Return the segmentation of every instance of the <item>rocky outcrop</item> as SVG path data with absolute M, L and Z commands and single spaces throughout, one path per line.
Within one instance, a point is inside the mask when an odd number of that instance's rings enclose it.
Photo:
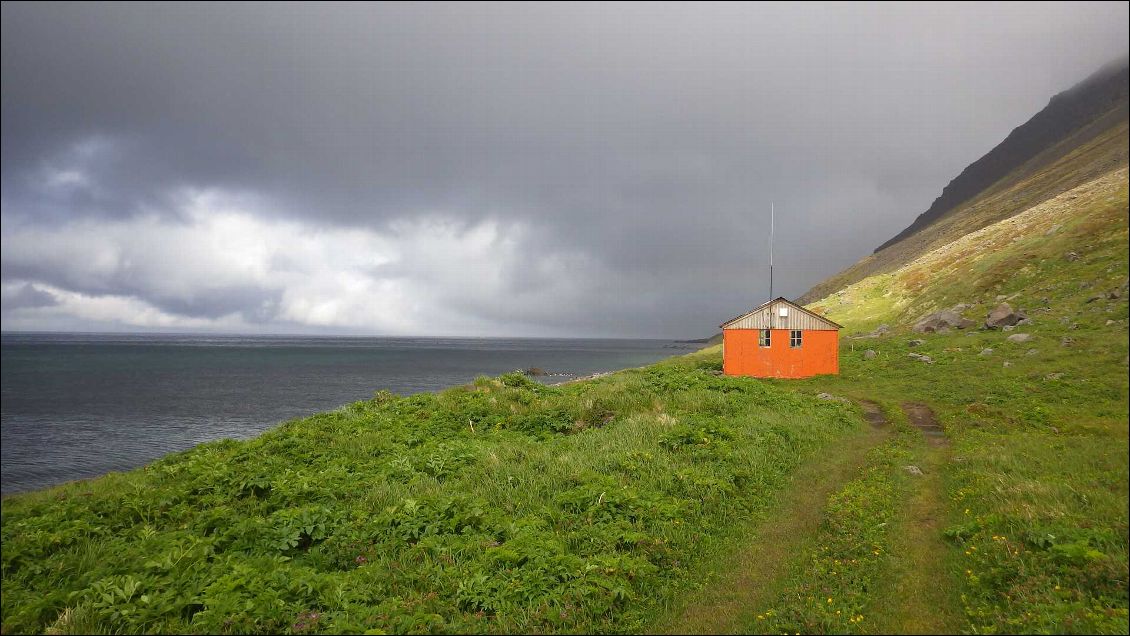
M 913 331 L 920 333 L 946 332 L 951 329 L 963 329 L 974 326 L 975 322 L 966 318 L 955 312 L 948 310 L 943 310 L 928 315 L 923 318 L 913 327 Z
M 874 338 L 882 337 L 888 335 L 891 331 L 889 326 L 885 324 L 881 324 L 876 329 L 869 333 L 853 336 L 857 339 Z
M 1006 302 L 1000 304 L 988 314 L 984 326 L 988 329 L 998 329 L 1007 326 L 1014 326 L 1023 320 L 1027 320 L 1027 315 L 1021 310 L 1015 310 Z

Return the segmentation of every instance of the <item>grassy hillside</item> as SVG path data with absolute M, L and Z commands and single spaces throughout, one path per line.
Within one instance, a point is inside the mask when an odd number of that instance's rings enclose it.
M 939 467 L 947 503 L 943 531 L 949 542 L 948 569 L 957 582 L 967 630 L 978 632 L 1127 632 L 1128 471 L 1127 296 L 1127 172 L 1124 167 L 928 253 L 891 273 L 868 277 L 813 305 L 847 327 L 848 333 L 862 333 L 882 323 L 895 327 L 889 336 L 843 341 L 842 376 L 808 381 L 809 386 L 843 394 L 895 402 L 922 400 L 934 408 L 954 449 Z M 978 330 L 919 335 L 907 329 L 923 314 L 964 302 L 966 317 L 982 321 L 991 308 L 1003 300 L 1027 310 L 1032 322 L 1009 332 Z M 932 357 L 930 365 L 907 356 L 911 351 Z M 1029 343 L 1009 342 L 1008 335 L 1029 334 Z M 868 348 L 877 354 L 870 360 L 863 356 Z M 925 341 L 912 349 L 912 338 Z
M 379 392 L 373 399 L 282 426 L 253 441 L 211 443 L 157 462 L 143 469 L 3 499 L 3 632 L 71 633 L 199 632 L 213 633 L 629 631 L 641 629 L 658 606 L 689 582 L 688 570 L 727 543 L 742 525 L 765 514 L 798 465 L 862 426 L 854 407 L 815 399 L 784 387 L 719 376 L 719 356 L 694 356 L 562 387 L 545 387 L 515 373 L 443 392 L 402 398 Z

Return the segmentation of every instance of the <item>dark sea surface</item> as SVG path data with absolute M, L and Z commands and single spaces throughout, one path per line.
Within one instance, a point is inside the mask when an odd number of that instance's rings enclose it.
M 469 382 L 479 375 L 492 375 L 532 367 L 567 375 L 542 378 L 550 383 L 592 373 L 642 365 L 697 349 L 700 345 L 661 340 L 402 338 L 5 333 L 0 336 L 0 439 L 3 493 L 7 494 L 138 467 L 169 453 L 221 438 L 248 439 L 281 422 L 368 398 L 382 388 L 402 395 L 437 390 Z

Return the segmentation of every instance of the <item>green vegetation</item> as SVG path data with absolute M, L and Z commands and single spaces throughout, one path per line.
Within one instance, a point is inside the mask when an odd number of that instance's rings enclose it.
M 3 499 L 3 632 L 365 632 L 630 631 L 640 629 L 655 608 L 687 584 L 689 568 L 716 550 L 728 530 L 765 512 L 800 463 L 835 440 L 862 429 L 853 406 L 822 401 L 758 381 L 720 376 L 717 355 L 692 356 L 583 383 L 548 388 L 515 373 L 438 393 L 401 398 L 385 393 L 330 413 L 288 423 L 252 441 L 211 443 L 132 472 Z
M 886 571 L 884 561 L 890 552 L 890 531 L 898 505 L 907 486 L 901 466 L 910 463 L 905 441 L 896 438 L 874 449 L 864 473 L 828 498 L 823 523 L 817 533 L 816 544 L 797 562 L 786 576 L 786 586 L 772 606 L 761 611 L 746 631 L 760 633 L 860 633 L 869 628 L 871 595 L 880 582 L 876 578 Z

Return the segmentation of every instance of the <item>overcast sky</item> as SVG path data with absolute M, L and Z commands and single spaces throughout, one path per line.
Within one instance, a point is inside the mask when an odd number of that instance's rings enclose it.
M 1044 106 L 1051 97 L 1127 51 L 1127 2 L 1106 4 L 909 5 L 503 4 L 198 5 L 9 4 L 2 8 L 2 326 L 3 330 L 195 331 L 417 335 L 700 337 L 767 297 L 767 234 L 770 203 L 777 207 L 776 295 L 795 296 L 869 252 L 924 212 L 946 183 Z

